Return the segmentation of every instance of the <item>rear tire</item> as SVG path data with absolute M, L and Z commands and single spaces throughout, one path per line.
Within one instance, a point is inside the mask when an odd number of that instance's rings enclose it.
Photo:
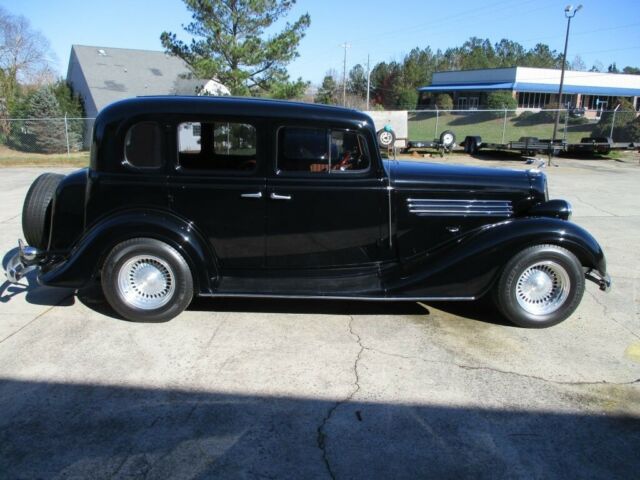
M 22 226 L 24 237 L 28 244 L 39 249 L 46 249 L 48 245 L 51 216 L 52 202 L 56 190 L 64 175 L 49 173 L 45 173 L 36 178 L 29 188 L 24 201 L 22 213 Z
M 505 317 L 518 326 L 529 328 L 545 328 L 558 324 L 570 316 L 578 306 L 584 293 L 585 281 L 581 263 L 570 251 L 555 245 L 538 245 L 526 249 L 514 256 L 506 265 L 494 290 L 494 300 L 497 307 Z
M 122 242 L 114 247 L 107 257 L 103 265 L 101 278 L 102 288 L 106 299 L 113 309 L 127 320 L 137 322 L 162 322 L 170 320 L 184 311 L 192 301 L 194 291 L 192 274 L 186 261 L 177 250 L 163 242 L 148 238 L 137 238 Z

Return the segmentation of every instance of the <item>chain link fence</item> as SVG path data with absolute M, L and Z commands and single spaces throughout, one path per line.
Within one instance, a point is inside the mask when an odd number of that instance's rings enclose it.
M 62 118 L 18 118 L 0 119 L 0 161 L 15 160 L 39 160 L 62 157 L 71 158 L 88 158 L 94 122 L 95 118 L 60 117 Z
M 504 143 L 526 137 L 535 137 L 539 139 L 552 139 L 556 113 L 560 113 L 559 124 L 555 138 L 571 143 L 579 143 L 584 137 L 610 137 L 615 142 L 640 142 L 640 120 L 636 111 L 609 111 L 587 112 L 579 110 L 547 110 L 533 111 L 511 110 L 421 110 L 408 112 L 408 134 L 410 140 L 436 140 L 444 130 L 454 131 L 459 143 L 467 136 L 480 136 L 483 142 Z
M 408 112 L 408 136 L 410 140 L 436 140 L 444 130 L 454 131 L 459 144 L 467 136 L 480 136 L 483 142 L 502 143 L 518 140 L 523 137 L 552 138 L 555 118 L 557 110 L 524 111 L 520 110 L 419 110 Z M 17 164 L 32 162 L 43 162 L 54 159 L 73 159 L 79 164 L 88 163 L 94 118 L 18 118 L 0 119 L 0 162 L 13 161 Z M 561 110 L 559 126 L 556 137 L 570 143 L 578 143 L 585 137 L 610 137 L 616 142 L 640 142 L 640 119 L 636 111 L 581 111 Z

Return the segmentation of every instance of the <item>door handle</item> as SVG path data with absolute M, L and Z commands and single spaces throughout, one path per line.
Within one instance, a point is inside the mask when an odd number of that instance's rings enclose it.
M 271 193 L 269 197 L 273 200 L 291 200 L 293 196 L 289 195 L 280 195 L 275 193 Z
M 258 192 L 256 193 L 245 193 L 241 194 L 241 197 L 244 198 L 249 198 L 258 199 L 262 198 L 262 192 Z

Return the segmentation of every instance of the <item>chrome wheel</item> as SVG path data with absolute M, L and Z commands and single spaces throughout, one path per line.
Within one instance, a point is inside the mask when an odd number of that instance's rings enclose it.
M 150 255 L 138 255 L 126 261 L 119 270 L 117 280 L 117 293 L 125 303 L 135 308 L 145 310 L 155 310 L 167 304 L 173 296 L 176 287 L 175 276 L 171 267 L 167 262 L 158 257 Z
M 516 282 L 516 296 L 518 304 L 528 313 L 539 316 L 551 314 L 559 309 L 565 302 L 569 296 L 571 285 L 569 275 L 563 266 L 553 261 L 542 261 L 532 265 L 525 269 Z
M 442 142 L 443 146 L 445 146 L 447 147 L 453 144 L 454 138 L 452 134 L 448 133 L 444 135 L 443 134 Z

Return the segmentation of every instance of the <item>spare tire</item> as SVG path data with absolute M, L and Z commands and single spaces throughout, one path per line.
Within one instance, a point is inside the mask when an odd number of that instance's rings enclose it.
M 49 173 L 45 173 L 36 178 L 27 192 L 23 206 L 22 217 L 22 226 L 24 235 L 28 244 L 39 249 L 46 249 L 48 241 L 52 202 L 56 189 L 65 175 Z
M 454 132 L 450 130 L 446 130 L 441 133 L 440 138 L 440 142 L 445 149 L 452 149 L 455 144 L 456 140 L 456 137 Z
M 396 138 L 395 134 L 392 130 L 388 130 L 383 128 L 377 132 L 377 137 L 379 145 L 386 148 L 394 145 Z

